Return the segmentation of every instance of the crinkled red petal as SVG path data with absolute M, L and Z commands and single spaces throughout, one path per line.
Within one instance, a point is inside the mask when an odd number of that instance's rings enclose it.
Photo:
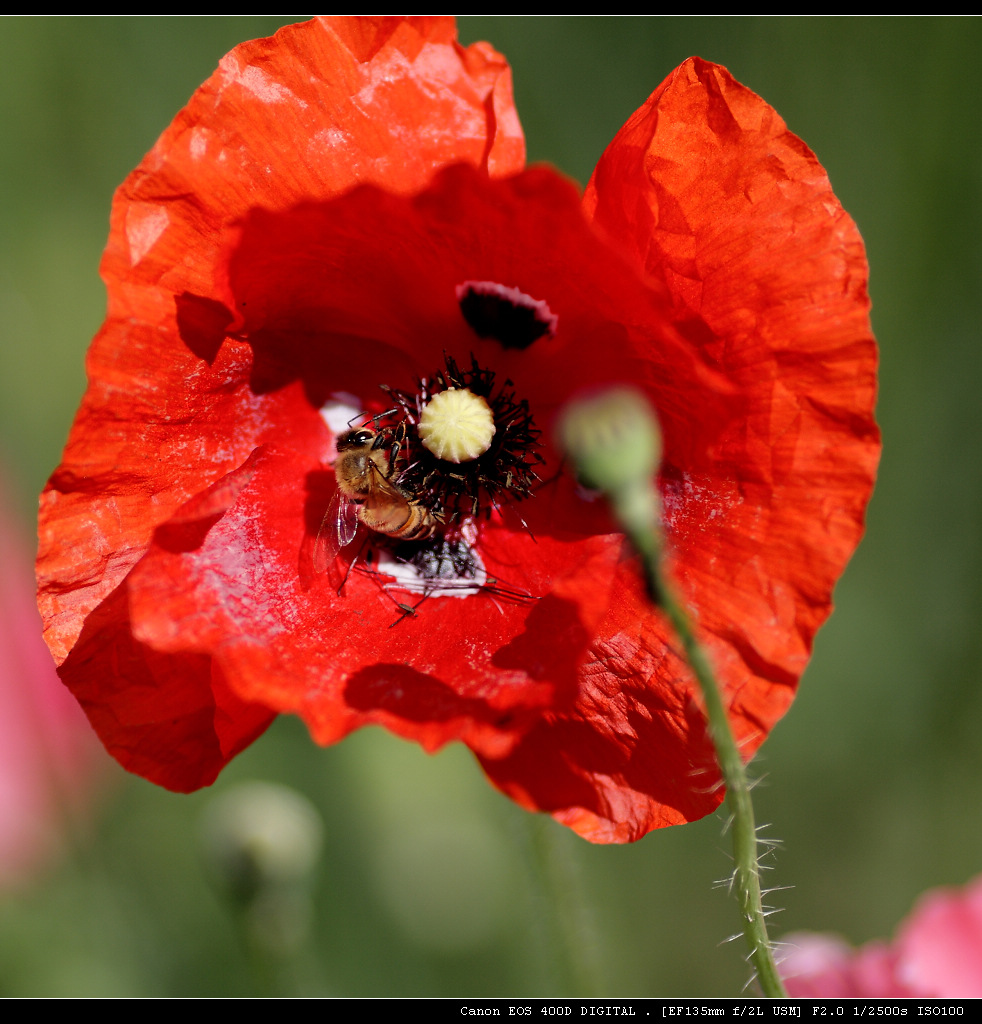
M 722 798 L 718 771 L 694 684 L 662 615 L 652 612 L 638 575 L 629 562 L 619 565 L 612 592 L 614 596 L 579 674 L 579 686 L 573 706 L 544 716 L 508 757 L 481 759 L 486 772 L 503 791 L 528 809 L 545 810 L 593 842 L 627 842 L 638 838 L 650 829 L 694 820 L 712 811 Z
M 832 588 L 861 535 L 880 451 L 874 419 L 876 352 L 868 321 L 867 266 L 859 233 L 835 198 L 819 163 L 765 102 L 734 81 L 724 69 L 693 58 L 677 70 L 629 121 L 599 162 L 584 199 L 584 209 L 604 233 L 671 294 L 675 320 L 708 364 L 732 381 L 745 405 L 719 436 L 708 471 L 668 456 L 661 480 L 673 572 L 724 683 L 734 729 L 748 758 L 790 703 L 817 629 L 830 612 Z M 666 623 L 636 601 L 635 612 L 647 625 L 631 629 L 632 615 L 608 614 L 582 671 L 580 693 L 573 711 L 546 719 L 509 758 L 483 761 L 492 780 L 525 805 L 548 809 L 592 841 L 617 842 L 638 837 L 657 825 L 691 819 L 712 809 L 723 794 L 690 780 L 707 778 L 702 731 L 684 712 L 693 699 Z M 673 733 L 687 727 L 688 779 L 649 763 L 654 749 L 667 743 L 658 709 L 675 700 Z M 640 673 L 610 695 L 608 671 L 617 655 Z M 687 417 L 697 426 L 703 409 L 694 397 Z M 571 742 L 586 733 L 593 742 Z
M 325 427 L 288 388 L 262 394 L 248 387 L 252 355 L 247 345 L 221 344 L 233 315 L 218 302 L 218 262 L 225 226 L 255 206 L 282 210 L 302 200 L 333 197 L 359 182 L 373 182 L 397 192 L 415 192 L 448 162 L 471 162 L 495 176 L 521 169 L 524 149 L 506 62 L 485 43 L 464 49 L 456 43 L 452 18 L 326 19 L 286 28 L 272 38 L 246 43 L 232 51 L 117 192 L 102 272 L 109 290 L 109 317 L 88 354 L 89 386 L 60 465 L 41 499 L 38 597 L 49 643 L 65 681 L 78 693 L 110 750 L 135 771 L 172 788 L 193 788 L 207 781 L 261 729 L 251 710 L 243 713 L 228 693 L 220 671 L 177 668 L 174 657 L 152 658 L 130 635 L 125 576 L 148 549 L 154 529 L 199 492 L 244 463 L 256 446 L 273 437 L 303 447 L 330 443 Z M 166 709 L 156 715 L 143 697 L 152 690 Z
M 378 384 L 414 391 L 417 380 L 442 369 L 447 354 L 466 367 L 473 356 L 496 373 L 499 386 L 510 379 L 519 398 L 527 399 L 547 450 L 551 449 L 551 428 L 558 408 L 577 390 L 628 380 L 645 390 L 658 410 L 668 456 L 682 464 L 705 466 L 722 423 L 734 415 L 741 398 L 724 378 L 706 367 L 691 345 L 678 336 L 666 314 L 670 298 L 601 240 L 583 217 L 576 188 L 549 168 L 536 168 L 497 182 L 464 165 L 439 173 L 431 187 L 411 200 L 365 186 L 329 203 L 303 205 L 285 213 L 254 212 L 231 235 L 226 306 L 236 310 L 235 334 L 248 339 L 256 351 L 255 387 L 271 388 L 300 374 L 313 406 L 337 390 L 353 393 L 374 410 L 387 401 Z M 520 351 L 477 336 L 461 315 L 456 287 L 470 280 L 498 282 L 546 303 L 559 322 L 555 333 Z M 535 531 L 584 530 L 582 501 L 549 507 L 550 519 L 539 518 Z
M 61 674 L 70 686 L 106 747 L 125 768 L 170 789 L 188 792 L 210 784 L 224 765 L 261 735 L 276 715 L 267 706 L 245 702 L 228 688 L 217 665 L 206 655 L 183 652 L 175 654 L 157 652 L 135 639 L 128 614 L 128 581 L 124 580 L 113 594 L 88 616 L 83 631 L 61 668 Z
M 511 600 L 501 591 L 466 597 L 436 596 L 425 601 L 417 615 L 403 616 L 397 601 L 412 597 L 388 588 L 388 578 L 355 566 L 340 597 L 328 575 L 315 573 L 309 564 L 313 507 L 322 512 L 325 492 L 304 493 L 304 478 L 328 476 L 305 453 L 265 446 L 238 472 L 216 487 L 230 502 L 224 510 L 215 500 L 216 488 L 183 510 L 177 520 L 160 528 L 149 552 L 128 579 L 135 637 L 158 651 L 200 652 L 214 657 L 243 699 L 302 715 L 319 741 L 332 743 L 362 724 L 379 723 L 432 749 L 454 738 L 491 755 L 503 755 L 546 707 L 568 704 L 576 687 L 576 666 L 603 609 L 605 590 L 594 581 L 612 578 L 615 557 L 605 536 L 565 543 L 545 538 L 516 545 L 511 537 L 482 539 L 481 552 L 489 573 L 502 580 L 519 578 L 529 600 Z M 592 595 L 592 615 L 579 596 Z
M 152 308 L 157 323 L 172 316 L 172 294 L 210 295 L 223 227 L 256 206 L 281 210 L 302 201 L 339 195 L 358 182 L 371 182 L 395 192 L 410 193 L 424 187 L 436 169 L 458 161 L 480 166 L 493 176 L 511 173 L 524 166 L 524 141 L 512 100 L 510 71 L 504 59 L 484 43 L 465 49 L 457 45 L 452 18 L 326 18 L 281 29 L 275 36 L 242 44 L 223 58 L 217 71 L 201 86 L 140 165 L 119 188 L 113 208 L 112 230 L 102 270 L 110 289 L 109 315 L 146 317 Z M 161 289 L 154 295 L 145 294 L 146 286 Z
M 355 569 L 338 595 L 334 580 L 304 568 L 302 550 L 310 547 L 331 493 L 322 487 L 330 447 L 312 431 L 305 446 L 295 428 L 290 449 L 274 442 L 217 487 L 231 502 L 218 510 L 213 491 L 201 496 L 199 533 L 187 532 L 188 508 L 164 528 L 131 578 L 131 610 L 137 637 L 157 650 L 200 651 L 216 657 L 242 698 L 303 715 L 315 737 L 327 743 L 368 722 L 379 722 L 429 748 L 460 738 L 485 757 L 502 758 L 543 714 L 570 706 L 578 689 L 578 667 L 607 605 L 621 546 L 600 506 L 592 508 L 575 496 L 573 481 L 547 443 L 541 492 L 508 515 L 482 524 L 476 547 L 494 584 L 465 599 L 437 590 L 412 617 L 398 606 L 412 599 L 377 574 Z M 497 182 L 463 165 L 444 172 L 414 200 L 365 187 L 339 199 L 282 213 L 256 212 L 230 238 L 227 306 L 236 310 L 236 332 L 255 352 L 250 385 L 261 392 L 289 389 L 309 420 L 320 424 L 316 409 L 336 389 L 354 394 L 365 407 L 386 399 L 379 383 L 408 388 L 441 368 L 448 353 L 467 366 L 472 355 L 513 385 L 545 428 L 567 393 L 602 380 L 633 376 L 666 414 L 667 447 L 682 454 L 708 448 L 713 431 L 729 413 L 727 391 L 674 334 L 662 313 L 664 302 L 597 237 L 583 218 L 575 189 L 546 168 Z M 556 335 L 514 355 L 496 340 L 480 340 L 462 317 L 456 285 L 471 279 L 503 282 L 547 303 L 557 321 Z M 681 393 L 702 395 L 700 432 L 680 420 L 675 410 Z M 590 517 L 606 529 L 588 532 Z

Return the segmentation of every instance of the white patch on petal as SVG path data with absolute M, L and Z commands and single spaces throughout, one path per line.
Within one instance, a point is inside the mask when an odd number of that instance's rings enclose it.
M 735 503 L 742 503 L 742 499 L 735 502 L 731 499 L 723 497 L 706 482 L 697 481 L 686 472 L 680 481 L 672 480 L 665 485 L 662 496 L 664 526 L 670 531 L 680 527 L 688 520 L 690 507 L 698 507 L 700 520 L 712 520 L 724 515 Z
M 366 80 L 363 85 L 352 97 L 352 105 L 361 111 L 369 120 L 373 120 L 373 112 L 376 105 L 375 92 L 378 87 L 390 83 L 398 83 L 405 75 L 405 59 L 395 60 L 390 53 L 386 66 L 382 64 L 383 52 L 379 52 L 373 60 L 371 77 Z M 393 65 L 401 65 L 398 70 Z
M 230 77 L 262 102 L 270 104 L 281 103 L 293 103 L 302 108 L 307 108 L 307 103 L 299 99 L 294 93 L 281 83 L 277 81 L 260 68 L 253 66 L 237 69 Z
M 207 154 L 208 144 L 207 133 L 199 127 L 195 127 L 191 132 L 191 136 L 189 146 L 189 151 L 191 158 L 195 161 L 199 161 L 205 158 Z
M 346 167 L 354 180 L 359 180 L 367 175 L 366 164 L 368 163 L 364 152 L 350 134 L 334 125 L 317 132 L 311 136 L 307 145 L 306 158 L 312 165 L 316 165 L 317 161 L 329 161 Z
M 319 410 L 319 414 L 334 438 L 350 429 L 350 424 L 364 414 L 360 399 L 351 393 L 339 391 L 332 393 L 329 399 Z M 332 444 L 331 451 L 324 456 L 324 462 L 333 462 L 336 455 Z
M 131 265 L 135 267 L 147 254 L 169 225 L 169 217 L 165 208 L 157 203 L 132 203 L 126 213 L 125 231 L 128 245 Z
M 346 148 L 350 145 L 351 139 L 350 133 L 346 132 L 337 126 L 331 126 L 316 133 L 312 138 L 312 142 L 315 143 L 324 150 L 329 150 Z
M 467 597 L 481 593 L 488 582 L 486 569 L 475 546 L 478 534 L 477 526 L 473 520 L 468 520 L 463 526 L 460 539 L 466 547 L 466 569 L 461 573 L 460 564 L 462 560 L 460 555 L 455 559 L 442 545 L 452 543 L 438 540 L 433 541 L 431 546 L 424 546 L 419 553 L 430 556 L 426 565 L 421 558 L 411 563 L 397 559 L 388 548 L 381 547 L 378 551 L 376 568 L 379 573 L 393 577 L 394 582 L 385 584 L 387 590 L 399 590 L 431 596 L 448 597 Z
M 358 397 L 350 393 L 340 391 L 332 393 L 329 399 L 319 410 L 320 415 L 331 432 L 335 435 L 342 433 L 349 429 L 349 424 L 363 413 L 361 402 Z

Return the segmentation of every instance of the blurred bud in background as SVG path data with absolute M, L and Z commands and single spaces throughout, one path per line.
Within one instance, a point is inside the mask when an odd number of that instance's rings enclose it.
M 35 599 L 36 586 L 32 569 L 34 546 L 12 517 L 4 482 L 0 473 L 0 890 L 24 886 L 51 864 L 65 844 L 69 826 L 81 823 L 98 776 L 110 763 L 76 701 L 60 681 L 44 641 Z
M 309 800 L 294 790 L 281 785 L 257 781 L 241 783 L 217 795 L 205 808 L 202 824 L 203 849 L 212 880 L 236 913 L 245 941 L 254 953 L 273 958 L 290 957 L 303 946 L 308 936 L 312 919 L 312 883 L 323 845 L 323 823 L 318 811 Z

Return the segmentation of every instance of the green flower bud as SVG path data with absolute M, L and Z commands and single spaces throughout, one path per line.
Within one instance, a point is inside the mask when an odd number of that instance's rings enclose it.
M 592 488 L 603 491 L 612 497 L 619 492 L 636 487 L 650 485 L 661 459 L 662 451 L 660 428 L 647 400 L 639 391 L 624 386 L 571 402 L 562 413 L 558 426 L 558 439 L 561 446 L 570 456 L 583 483 Z

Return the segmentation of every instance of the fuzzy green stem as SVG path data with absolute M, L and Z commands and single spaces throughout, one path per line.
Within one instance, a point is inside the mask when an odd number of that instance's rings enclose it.
M 592 910 L 585 897 L 583 882 L 574 853 L 569 844 L 570 838 L 554 821 L 525 815 L 526 841 L 536 894 L 542 905 L 534 915 L 535 928 L 540 930 L 541 946 L 549 961 L 550 980 L 557 992 L 578 998 L 600 999 L 608 987 Z
M 773 959 L 766 928 L 762 904 L 755 821 L 747 776 L 709 659 L 697 641 L 687 615 L 664 572 L 660 524 L 660 499 L 652 480 L 661 457 L 661 439 L 658 425 L 644 395 L 632 388 L 615 388 L 570 404 L 559 419 L 558 440 L 575 461 L 581 481 L 605 493 L 622 528 L 640 556 L 651 600 L 666 613 L 678 637 L 702 692 L 710 734 L 726 788 L 732 823 L 735 867 L 734 882 L 751 961 L 764 995 L 776 998 L 787 998 Z
M 650 541 L 635 544 L 642 553 L 647 572 L 656 582 L 660 603 L 678 636 L 701 689 L 711 737 L 727 791 L 727 801 L 732 820 L 736 896 L 740 905 L 744 932 L 753 966 L 764 996 L 775 998 L 788 998 L 777 971 L 768 937 L 762 903 L 755 820 L 747 773 L 734 738 L 709 659 L 694 635 L 687 615 L 677 600 L 662 570 L 660 557 L 650 557 L 643 548 L 650 547 Z

